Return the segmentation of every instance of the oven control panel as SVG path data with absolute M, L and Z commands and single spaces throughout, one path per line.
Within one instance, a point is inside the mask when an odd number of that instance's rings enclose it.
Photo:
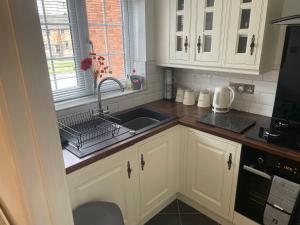
M 287 161 L 287 162 L 285 161 L 276 159 L 274 163 L 275 170 L 282 173 L 291 175 L 292 176 L 298 177 L 299 176 L 299 172 L 300 168 L 293 164 L 295 164 L 295 163 Z

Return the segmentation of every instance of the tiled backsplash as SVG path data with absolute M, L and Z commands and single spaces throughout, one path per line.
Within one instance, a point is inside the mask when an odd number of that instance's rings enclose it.
M 118 97 L 116 97 L 105 100 L 102 101 L 102 105 L 105 110 L 108 106 L 110 112 L 112 113 L 128 109 L 133 107 L 151 102 L 157 100 L 162 99 L 163 95 L 163 71 L 161 68 L 157 67 L 154 61 L 150 61 L 146 63 L 144 61 L 139 63 L 144 65 L 139 67 L 145 67 L 146 64 L 146 90 Z M 98 103 L 94 101 L 91 103 L 84 103 L 78 106 L 62 110 L 58 110 L 57 113 L 58 117 L 68 114 L 86 110 L 91 109 L 98 108 Z
M 250 75 L 234 74 L 226 73 L 210 72 L 193 70 L 177 69 L 175 71 L 177 85 L 186 87 L 191 88 L 196 91 L 199 91 L 203 89 L 208 89 L 213 95 L 214 88 L 220 86 L 228 86 L 230 82 L 250 84 L 255 84 L 255 89 L 254 94 L 241 94 L 237 93 L 232 108 L 239 110 L 267 116 L 271 116 L 272 114 L 276 91 L 277 85 L 278 76 L 279 72 L 275 70 L 261 75 L 260 76 Z

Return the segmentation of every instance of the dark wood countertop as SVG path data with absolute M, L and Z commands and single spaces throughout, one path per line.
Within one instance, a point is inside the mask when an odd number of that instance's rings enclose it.
M 271 118 L 250 113 L 235 111 L 233 110 L 229 113 L 236 114 L 241 117 L 253 118 L 256 122 L 256 125 L 249 129 L 243 134 L 239 134 L 229 131 L 200 123 L 195 120 L 205 115 L 211 111 L 210 109 L 202 109 L 195 106 L 184 106 L 183 104 L 161 100 L 144 105 L 158 111 L 165 112 L 176 116 L 178 119 L 145 132 L 123 141 L 80 159 L 66 150 L 63 150 L 63 154 L 66 171 L 67 174 L 79 169 L 83 167 L 120 151 L 146 138 L 154 135 L 162 131 L 177 125 L 179 124 L 205 132 L 230 140 L 277 155 L 298 161 L 300 162 L 300 152 L 294 151 L 283 147 L 261 142 L 245 137 L 246 134 L 254 129 L 256 129 L 262 124 L 269 123 L 270 119 Z

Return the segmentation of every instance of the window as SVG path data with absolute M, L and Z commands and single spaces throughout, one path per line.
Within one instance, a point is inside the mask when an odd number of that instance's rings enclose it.
M 123 27 L 122 6 L 120 0 L 86 0 L 86 8 L 88 25 L 89 37 L 91 42 L 93 46 L 93 52 L 97 54 L 95 55 L 102 56 L 105 58 L 107 64 L 112 72 L 113 77 L 121 79 L 125 77 L 125 56 L 123 40 Z
M 125 54 L 127 56 L 125 36 L 128 37 L 124 33 L 128 24 L 125 25 L 129 20 L 124 19 L 127 12 L 127 0 L 36 0 L 39 14 L 47 61 L 53 95 L 56 102 L 85 96 L 93 94 L 93 81 L 89 71 L 85 72 L 80 70 L 80 60 L 88 56 L 90 46 L 84 42 L 89 39 L 93 47 L 92 51 L 98 56 L 104 56 L 107 65 L 112 72 L 112 76 L 122 80 L 125 78 L 126 69 Z M 109 83 L 105 88 L 110 89 Z

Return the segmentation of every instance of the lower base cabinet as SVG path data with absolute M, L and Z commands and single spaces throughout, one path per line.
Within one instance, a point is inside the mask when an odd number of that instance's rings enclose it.
M 142 224 L 170 201 L 179 192 L 219 216 L 233 223 L 233 214 L 241 145 L 215 136 L 192 129 L 180 126 L 176 126 L 168 130 L 164 131 L 115 154 L 67 175 L 67 180 L 73 209 L 82 204 L 92 201 L 105 201 L 117 203 L 121 209 L 126 225 L 137 225 Z
M 235 199 L 237 179 L 239 164 L 241 145 L 215 136 L 188 128 L 186 138 L 187 136 L 186 162 L 185 166 L 186 170 L 186 195 L 208 209 L 222 217 L 231 220 L 233 219 L 234 205 Z
M 67 180 L 73 209 L 82 204 L 93 201 L 106 201 L 116 203 L 121 209 L 124 219 L 125 225 L 136 225 L 143 221 L 176 194 L 178 183 L 177 169 L 178 149 L 179 133 L 178 127 L 174 127 L 157 135 L 151 137 L 131 147 L 104 159 L 98 161 L 77 171 L 67 175 Z
M 140 171 L 140 210 L 141 220 L 145 220 L 148 216 L 164 202 L 176 194 L 179 180 L 177 175 L 179 172 L 177 165 L 178 155 L 179 133 L 177 132 L 171 132 L 158 138 L 151 139 L 148 141 L 140 143 L 138 148 L 141 168 Z
M 125 224 L 128 225 L 134 225 L 138 224 L 138 194 L 139 177 L 138 164 L 136 159 L 137 151 L 136 147 L 132 147 L 90 165 L 68 175 L 67 178 L 71 199 L 72 208 L 74 209 L 80 205 L 88 202 L 97 201 L 104 201 L 116 203 L 120 208 L 122 212 Z M 128 173 L 128 167 L 132 170 L 131 174 Z

